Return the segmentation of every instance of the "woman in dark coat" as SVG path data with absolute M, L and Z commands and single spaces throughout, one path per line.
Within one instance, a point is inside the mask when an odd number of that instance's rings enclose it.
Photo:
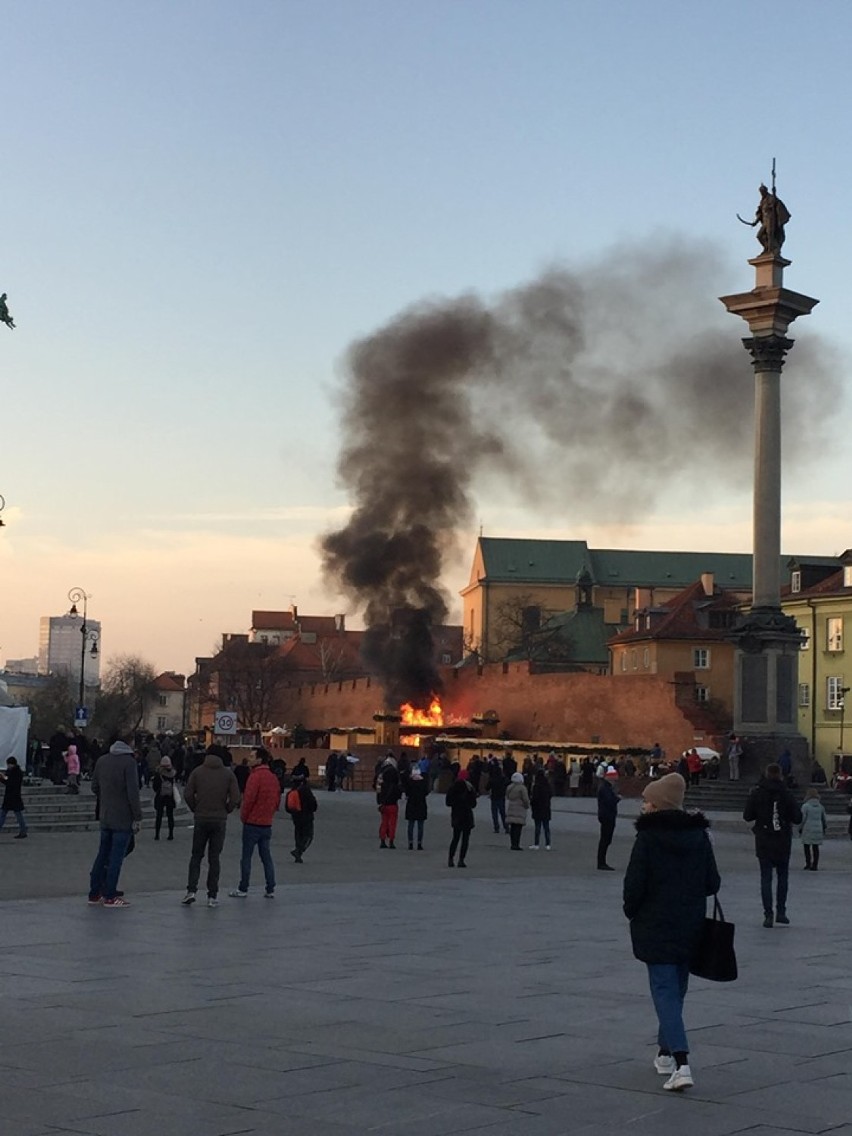
M 707 896 L 717 893 L 721 883 L 708 833 L 709 823 L 702 814 L 683 812 L 685 781 L 679 773 L 673 773 L 648 784 L 643 793 L 643 811 L 636 823 L 637 834 L 624 882 L 624 912 L 629 920 L 634 956 L 647 964 L 652 998 L 658 1018 L 658 1053 L 653 1063 L 658 1073 L 668 1077 L 663 1088 L 678 1091 L 693 1085 L 688 1056 L 688 1044 L 683 1022 L 683 1005 L 688 986 L 689 964 L 703 927 Z
M 406 798 L 405 817 L 408 823 L 408 849 L 413 851 L 415 825 L 417 829 L 417 850 L 423 850 L 423 844 L 424 824 L 428 816 L 427 799 L 429 785 L 419 768 L 415 766 L 406 781 L 404 790 Z
M 534 841 L 531 846 L 531 850 L 540 850 L 540 838 L 543 831 L 546 850 L 551 850 L 550 828 L 552 791 L 544 770 L 540 768 L 535 772 L 530 793 L 531 815 L 534 822 Z
M 22 796 L 23 773 L 15 757 L 11 756 L 7 758 L 5 773 L 0 773 L 0 783 L 5 784 L 2 806 L 0 806 L 0 829 L 3 828 L 8 811 L 15 814 L 19 829 L 15 839 L 27 838 L 27 825 L 25 817 Z
M 458 867 L 462 868 L 466 867 L 465 859 L 468 849 L 470 834 L 475 824 L 473 812 L 476 806 L 477 799 L 475 791 L 470 783 L 467 770 L 462 769 L 446 794 L 446 804 L 451 810 L 451 821 L 453 833 L 448 855 L 448 867 L 455 867 L 454 859 L 457 848 L 459 852 Z

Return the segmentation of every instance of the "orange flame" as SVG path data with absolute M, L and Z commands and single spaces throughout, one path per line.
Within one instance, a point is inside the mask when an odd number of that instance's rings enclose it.
M 444 726 L 444 716 L 440 701 L 434 697 L 427 710 L 416 709 L 409 703 L 404 704 L 400 707 L 401 721 L 401 726 Z

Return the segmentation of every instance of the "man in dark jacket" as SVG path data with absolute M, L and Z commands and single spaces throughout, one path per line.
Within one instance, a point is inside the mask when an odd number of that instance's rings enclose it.
M 15 757 L 10 755 L 7 760 L 5 772 L 0 772 L 0 782 L 5 785 L 2 806 L 0 806 L 0 830 L 2 830 L 8 811 L 15 814 L 19 829 L 15 839 L 22 839 L 27 837 L 27 825 L 25 817 L 22 796 L 23 773 Z
M 612 784 L 604 777 L 598 777 L 597 806 L 600 834 L 597 856 L 597 870 L 614 870 L 607 862 L 606 857 L 613 838 L 617 815 L 619 797 Z
M 689 965 L 703 928 L 707 896 L 717 892 L 721 883 L 707 831 L 709 824 L 701 814 L 683 812 L 685 780 L 675 772 L 648 784 L 643 793 L 643 811 L 636 823 L 637 834 L 624 882 L 623 910 L 629 920 L 634 956 L 647 964 L 651 993 L 658 1019 L 658 1053 L 653 1063 L 658 1074 L 668 1077 L 663 1087 L 678 1092 L 694 1084 L 688 1061 L 688 1044 L 683 1022 L 683 1005 L 688 985 Z
M 95 765 L 91 782 L 92 791 L 98 797 L 98 814 L 100 822 L 100 846 L 90 873 L 89 901 L 90 905 L 101 904 L 106 908 L 130 906 L 122 896 L 116 893 L 122 865 L 133 833 L 138 832 L 142 817 L 136 761 L 133 748 L 123 740 L 117 740 Z
M 785 926 L 790 922 L 786 911 L 789 865 L 792 842 L 792 827 L 802 822 L 801 808 L 784 784 L 781 768 L 776 762 L 767 766 L 763 778 L 751 791 L 743 813 L 744 820 L 752 823 L 755 840 L 755 852 L 760 865 L 761 891 L 764 913 L 764 927 L 771 928 L 773 924 L 773 900 L 772 877 L 774 868 L 777 882 L 774 921 Z
M 294 829 L 294 848 L 291 852 L 295 863 L 299 864 L 303 863 L 303 856 L 313 839 L 315 814 L 318 808 L 318 803 L 305 777 L 294 773 L 292 780 L 292 787 L 285 797 L 285 808 L 291 817 Z
M 188 873 L 187 893 L 182 902 L 186 906 L 195 902 L 202 860 L 206 850 L 208 858 L 207 892 L 209 908 L 218 906 L 218 889 L 220 870 L 220 858 L 226 835 L 227 816 L 240 804 L 240 791 L 233 770 L 224 766 L 223 758 L 210 746 L 202 764 L 191 772 L 185 788 L 184 798 L 188 808 L 194 813 L 193 843 Z

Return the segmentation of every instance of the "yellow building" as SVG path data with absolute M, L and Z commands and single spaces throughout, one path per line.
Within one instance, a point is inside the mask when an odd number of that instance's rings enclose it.
M 632 626 L 635 611 L 662 607 L 705 572 L 711 574 L 722 589 L 745 601 L 751 593 L 752 555 L 708 552 L 673 552 L 591 549 L 585 541 L 478 538 L 469 582 L 463 591 L 465 653 L 477 653 L 484 662 L 500 661 L 516 648 L 524 628 L 542 625 L 555 614 L 576 610 L 581 605 L 602 609 L 609 637 Z
M 632 628 L 619 634 L 609 641 L 613 677 L 651 675 L 665 678 L 678 687 L 677 700 L 680 704 L 694 703 L 714 714 L 718 728 L 729 727 L 733 711 L 734 646 L 729 637 L 742 603 L 739 593 L 720 588 L 715 582 L 712 573 L 704 573 L 700 578 L 664 604 L 637 610 L 634 615 Z
M 845 697 L 852 684 L 852 644 L 847 640 L 852 633 L 852 550 L 847 550 L 838 560 L 803 558 L 791 560 L 791 588 L 781 601 L 784 612 L 794 617 L 804 634 L 803 646 L 799 655 L 798 720 L 799 731 L 808 739 L 811 751 L 829 775 L 834 772 L 836 754 L 852 755 L 852 722 L 847 721 L 845 713 Z

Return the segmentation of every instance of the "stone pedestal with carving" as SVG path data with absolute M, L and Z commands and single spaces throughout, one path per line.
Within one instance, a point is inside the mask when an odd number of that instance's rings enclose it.
M 766 253 L 748 262 L 755 267 L 756 283 L 752 291 L 720 298 L 729 312 L 745 319 L 752 334 L 742 342 L 751 355 L 755 376 L 755 452 L 753 522 L 753 605 L 734 630 L 735 652 L 734 731 L 748 739 L 748 748 L 759 767 L 777 758 L 785 747 L 792 751 L 794 774 L 800 782 L 809 780 L 810 764 L 806 739 L 797 730 L 798 653 L 802 637 L 794 620 L 783 613 L 780 606 L 781 506 L 781 375 L 785 357 L 794 342 L 785 335 L 792 320 L 809 313 L 818 301 L 783 287 L 783 270 L 791 263 L 776 253 Z

